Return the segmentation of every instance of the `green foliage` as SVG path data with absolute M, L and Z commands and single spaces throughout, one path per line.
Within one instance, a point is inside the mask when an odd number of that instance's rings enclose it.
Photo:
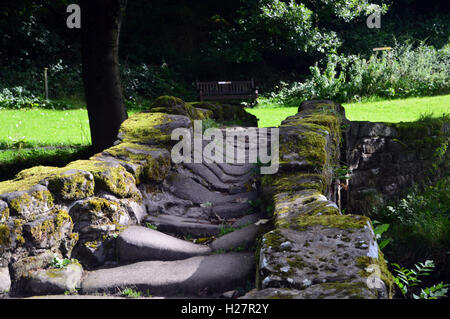
M 125 288 L 121 293 L 122 296 L 129 298 L 138 298 L 142 296 L 142 293 L 139 291 L 134 290 L 130 288 Z
M 79 263 L 77 259 L 66 259 L 68 258 L 60 259 L 59 257 L 55 256 L 52 261 L 50 266 L 53 268 L 55 268 L 60 269 L 65 268 L 69 265 L 73 263 Z
M 385 98 L 401 98 L 413 96 L 426 96 L 446 93 L 450 92 L 450 75 L 447 71 L 450 67 L 450 50 L 448 44 L 444 49 L 437 50 L 433 47 L 422 44 L 415 48 L 410 45 L 398 45 L 393 50 L 379 54 L 374 54 L 368 59 L 352 55 L 346 56 L 342 55 L 330 54 L 325 67 L 321 68 L 317 64 L 310 68 L 312 74 L 305 82 L 294 82 L 290 84 L 281 81 L 278 92 L 270 94 L 269 98 L 276 102 L 292 105 L 308 99 L 330 99 L 340 102 L 359 100 L 363 97 L 379 96 Z
M 157 226 L 153 224 L 149 223 L 147 223 L 145 224 L 147 228 L 154 230 L 157 230 Z
M 389 245 L 384 247 L 383 252 L 388 259 L 404 265 L 411 265 L 417 261 L 425 258 L 433 259 L 437 266 L 436 271 L 436 277 L 446 278 L 448 275 L 448 259 L 445 253 L 449 251 L 450 243 L 450 221 L 449 217 L 450 197 L 450 178 L 446 176 L 433 185 L 423 187 L 423 189 L 419 189 L 417 186 L 413 188 L 401 199 L 384 208 L 380 209 L 376 214 L 375 218 L 382 223 L 391 225 L 383 233 L 380 241 L 389 240 Z
M 193 86 L 180 80 L 181 76 L 176 72 L 165 64 L 161 66 L 153 66 L 142 63 L 143 64 L 133 64 L 129 63 L 121 66 L 121 78 L 126 100 L 131 101 L 135 100 L 139 97 L 143 98 L 152 99 L 165 95 L 176 96 L 186 101 L 194 100 L 196 96 Z
M 433 260 L 426 260 L 425 263 L 419 263 L 415 264 L 413 268 L 409 269 L 402 267 L 395 263 L 391 264 L 394 266 L 394 270 L 397 274 L 394 278 L 394 282 L 400 290 L 403 296 L 407 298 L 411 298 L 411 296 L 415 299 L 436 299 L 440 297 L 445 297 L 448 290 L 449 285 L 441 283 L 432 286 L 421 290 L 419 296 L 413 293 L 413 287 L 415 287 L 422 283 L 420 277 L 429 276 L 435 267 Z
M 236 230 L 232 226 L 226 225 L 221 225 L 220 229 L 219 230 L 219 236 L 222 236 L 232 232 Z
M 373 225 L 375 226 L 374 231 L 376 239 L 378 243 L 379 248 L 382 249 L 388 245 L 391 240 L 392 239 L 383 239 L 382 236 L 389 228 L 390 226 L 390 224 L 383 224 L 377 221 L 373 220 L 372 221 Z

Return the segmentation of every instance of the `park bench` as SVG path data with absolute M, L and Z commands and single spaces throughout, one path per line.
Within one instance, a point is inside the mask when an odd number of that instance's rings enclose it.
M 200 101 L 209 100 L 219 101 L 226 100 L 250 100 L 253 102 L 255 102 L 258 96 L 258 91 L 255 86 L 253 79 L 248 81 L 225 81 L 197 82 L 198 97 Z

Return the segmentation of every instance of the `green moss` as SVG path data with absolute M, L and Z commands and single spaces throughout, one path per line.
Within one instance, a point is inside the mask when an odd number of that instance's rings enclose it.
M 282 251 L 283 249 L 279 246 L 284 242 L 283 238 L 277 229 L 267 233 L 263 236 L 263 245 L 267 247 L 271 247 L 273 250 L 278 251 Z
M 78 171 L 71 174 L 61 174 L 50 178 L 48 181 L 49 182 L 48 187 L 51 191 L 61 198 L 65 200 L 76 200 L 91 196 L 93 195 L 94 191 L 94 181 L 87 178 L 86 173 Z
M 362 282 L 349 283 L 343 282 L 331 282 L 329 283 L 325 283 L 319 284 L 325 292 L 320 295 L 319 298 L 323 298 L 332 296 L 341 295 L 349 296 L 352 299 L 365 299 L 363 292 L 365 290 L 367 290 L 367 285 Z
M 8 246 L 11 244 L 10 231 L 9 227 L 5 224 L 0 224 L 0 246 Z
M 296 255 L 294 256 L 286 259 L 288 264 L 291 268 L 298 269 L 302 269 L 308 266 L 308 265 L 300 256 Z
M 263 175 L 261 179 L 262 187 L 265 188 L 273 188 L 273 193 L 294 193 L 303 190 L 307 190 L 309 189 L 316 190 L 321 193 L 325 192 L 326 184 L 324 178 L 321 174 L 309 173 L 299 173 L 281 173 L 274 175 Z
M 290 226 L 299 230 L 304 230 L 308 227 L 312 226 L 319 225 L 330 228 L 351 229 L 358 229 L 368 225 L 368 221 L 371 221 L 367 217 L 363 216 L 355 215 L 325 215 L 317 216 L 301 215 L 295 218 L 294 224 Z
M 136 192 L 132 192 L 136 183 L 134 177 L 121 166 L 114 166 L 106 162 L 91 160 L 80 160 L 70 163 L 66 168 L 88 171 L 93 175 L 95 183 L 95 189 L 102 189 L 110 192 L 119 197 L 131 197 L 137 200 L 141 199 L 140 195 Z
M 300 132 L 299 136 L 292 140 L 281 143 L 280 148 L 280 164 L 289 163 L 289 160 L 284 159 L 285 156 L 291 153 L 295 153 L 304 159 L 312 166 L 322 171 L 326 163 L 327 152 L 326 151 L 326 139 L 323 134 L 310 131 Z
M 171 108 L 178 105 L 184 105 L 185 103 L 184 101 L 179 98 L 172 96 L 161 96 L 156 99 L 155 100 L 150 107 L 150 109 L 152 109 L 158 107 L 167 108 Z
M 170 133 L 162 132 L 157 126 L 169 123 L 171 122 L 170 118 L 164 113 L 137 113 L 132 115 L 124 122 L 123 122 L 119 131 L 122 136 L 122 140 L 125 142 L 129 142 L 133 143 L 152 140 L 155 143 L 166 143 L 171 141 Z
M 45 177 L 51 176 L 53 172 L 58 170 L 58 168 L 52 167 L 41 166 L 37 166 L 29 169 L 24 170 L 17 174 L 16 178 L 8 181 L 0 182 L 0 194 L 8 193 L 18 191 L 25 191 L 38 184 L 41 180 L 47 178 Z
M 6 221 L 9 217 L 10 216 L 10 212 L 8 207 L 7 207 L 2 211 L 0 213 L 0 222 L 6 222 Z
M 67 221 L 71 224 L 73 224 L 72 219 L 67 211 L 61 209 L 57 209 L 52 211 L 52 213 L 56 215 L 55 218 L 56 227 L 59 228 L 61 228 Z
M 12 213 L 17 215 L 21 213 L 23 209 L 24 206 L 30 206 L 31 202 L 31 198 L 29 194 L 25 193 L 24 194 L 12 200 L 11 201 L 9 207 L 10 205 L 11 211 Z
M 374 258 L 366 256 L 361 256 L 356 258 L 356 265 L 362 270 L 358 273 L 363 277 L 367 277 L 373 274 L 366 271 L 366 268 L 370 265 L 378 265 L 380 272 L 380 279 L 385 283 L 388 292 L 389 298 L 392 298 L 394 293 L 394 280 L 392 275 L 388 269 L 386 261 L 385 261 L 383 253 L 379 249 L 378 258 Z

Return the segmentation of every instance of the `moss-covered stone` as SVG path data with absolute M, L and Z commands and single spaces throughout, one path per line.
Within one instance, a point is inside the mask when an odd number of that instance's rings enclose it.
M 304 230 L 310 226 L 319 225 L 330 228 L 337 228 L 349 230 L 350 229 L 358 229 L 362 228 L 367 227 L 368 223 L 370 226 L 370 219 L 364 216 L 356 215 L 319 215 L 321 216 L 313 215 L 314 216 L 306 215 L 299 215 L 295 220 L 290 226 L 298 230 Z
M 113 165 L 107 162 L 92 160 L 80 160 L 71 163 L 66 167 L 70 169 L 76 169 L 90 172 L 94 178 L 96 191 L 102 189 L 122 198 L 133 198 L 137 200 L 141 200 L 141 196 L 136 187 L 136 182 L 133 176 L 120 165 Z
M 164 113 L 146 113 L 142 112 L 131 115 L 125 122 L 122 123 L 119 131 L 119 135 L 124 142 L 138 143 L 141 142 L 153 142 L 154 144 L 163 143 L 168 143 L 171 139 L 170 132 L 166 132 L 157 127 L 171 122 L 170 117 Z
M 154 181 L 161 182 L 167 175 L 171 166 L 170 154 L 167 150 L 134 143 L 122 143 L 104 151 L 104 153 L 112 156 L 128 163 L 136 164 L 135 177 L 137 183 L 139 184 L 142 180 Z
M 67 171 L 49 178 L 48 181 L 48 187 L 50 191 L 61 199 L 66 200 L 76 200 L 88 197 L 93 195 L 94 191 L 95 185 L 93 177 L 90 173 L 76 170 L 69 170 Z
M 378 258 L 374 258 L 367 256 L 363 256 L 357 257 L 356 261 L 356 265 L 361 268 L 360 275 L 366 277 L 376 274 L 373 272 L 367 272 L 369 265 L 377 265 L 379 270 L 380 279 L 383 281 L 386 286 L 389 298 L 392 298 L 394 294 L 394 279 L 387 266 L 383 253 L 379 249 Z
M 0 224 L 0 247 L 3 246 L 4 248 L 10 245 L 11 243 L 10 232 L 10 228 L 5 224 Z

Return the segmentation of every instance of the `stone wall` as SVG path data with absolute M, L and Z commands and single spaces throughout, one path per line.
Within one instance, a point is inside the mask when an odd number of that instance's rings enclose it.
M 350 171 L 348 184 L 347 205 L 347 211 L 371 216 L 372 210 L 383 206 L 388 202 L 404 194 L 412 185 L 432 182 L 448 172 L 450 155 L 448 148 L 448 140 L 450 136 L 450 124 L 447 118 L 441 118 L 408 123 L 396 123 L 350 122 L 346 135 L 347 148 L 346 152 L 348 167 Z
M 344 119 L 342 106 L 329 101 L 309 101 L 301 104 L 296 115 L 288 117 L 280 126 L 280 174 L 263 177 L 263 190 L 271 201 L 265 204 L 273 206 L 274 229 L 263 236 L 260 245 L 258 261 L 258 289 L 247 294 L 246 298 L 387 298 L 392 296 L 392 276 L 389 272 L 375 239 L 370 219 L 360 215 L 343 215 L 335 202 L 337 186 L 333 171 L 339 162 L 341 137 L 340 126 Z M 376 287 L 370 289 L 367 284 L 368 279 L 377 281 Z M 376 270 L 373 274 L 368 272 L 369 264 Z

